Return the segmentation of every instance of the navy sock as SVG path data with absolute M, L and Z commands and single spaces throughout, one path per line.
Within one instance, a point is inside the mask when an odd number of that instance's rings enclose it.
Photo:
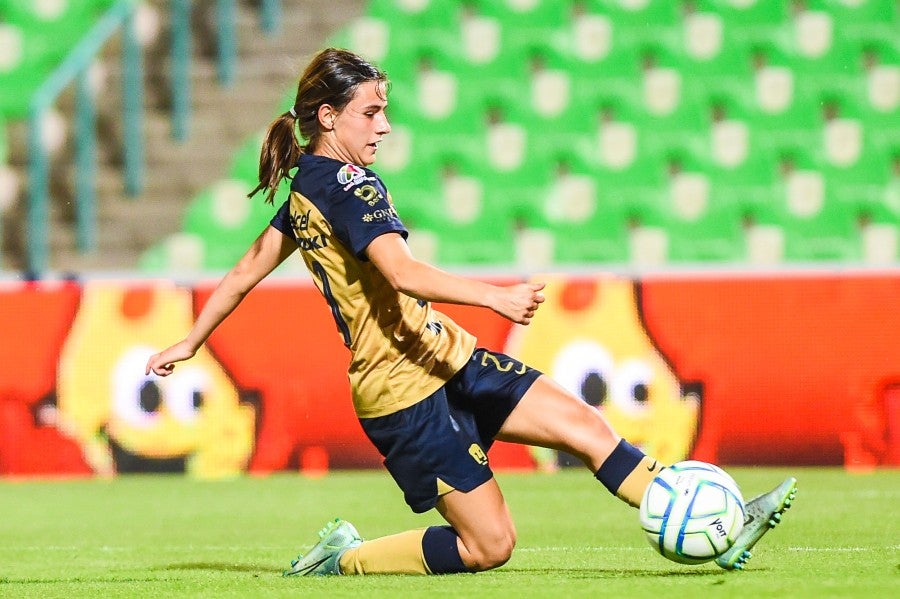
M 455 530 L 449 526 L 433 526 L 426 529 L 422 541 L 424 559 L 430 571 L 434 574 L 462 573 L 469 572 L 460 555 L 457 543 L 458 536 Z
M 625 479 L 639 464 L 645 456 L 643 452 L 628 443 L 625 439 L 621 439 L 617 446 L 594 475 L 611 493 L 615 494 Z

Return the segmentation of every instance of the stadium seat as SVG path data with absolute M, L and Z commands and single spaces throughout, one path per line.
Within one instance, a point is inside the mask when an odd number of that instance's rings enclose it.
M 498 200 L 497 193 L 489 193 L 490 179 L 483 174 L 484 165 L 473 162 L 464 156 L 444 154 L 437 158 L 437 165 L 440 176 L 436 195 L 427 199 L 429 203 L 420 205 L 417 211 L 417 227 L 432 232 L 437 238 L 437 258 L 442 264 L 461 265 L 490 264 L 512 264 L 514 260 L 514 220 L 508 203 Z
M 0 20 L 18 26 L 28 35 L 40 36 L 52 41 L 49 45 L 49 50 L 54 60 L 59 60 L 90 28 L 102 9 L 110 4 L 99 0 L 59 0 L 55 2 L 36 2 L 32 0 L 5 0 L 1 9 Z
M 728 43 L 741 46 L 785 37 L 791 24 L 791 6 L 789 2 L 735 2 L 731 0 L 697 0 L 694 5 L 695 11 L 715 13 L 723 20 L 723 37 Z
M 754 66 L 752 46 L 733 43 L 727 43 L 715 55 L 709 58 L 687 56 L 682 66 L 683 75 L 690 84 L 687 94 L 697 101 L 703 102 L 708 96 L 724 95 L 745 98 L 754 92 Z
M 655 228 L 667 232 L 666 260 L 673 262 L 735 261 L 744 259 L 742 209 L 740 204 L 720 191 L 721 179 L 714 176 L 718 171 L 705 155 L 695 153 L 689 144 L 671 146 L 656 158 L 657 168 L 664 169 L 665 174 L 658 189 L 636 214 L 641 227 Z
M 666 0 L 649 0 L 645 2 L 620 2 L 616 0 L 587 0 L 584 4 L 585 13 L 606 16 L 616 29 L 615 35 L 627 43 L 635 43 L 649 41 L 661 42 L 679 46 L 683 37 L 681 7 L 679 3 Z
M 432 157 L 427 159 L 418 159 L 410 163 L 407 167 L 391 172 L 382 172 L 381 176 L 401 219 L 405 226 L 410 229 L 423 228 L 432 222 L 428 219 L 428 215 L 434 210 L 432 205 L 439 204 L 441 195 L 440 178 L 439 168 L 432 161 Z
M 847 39 L 858 40 L 869 40 L 875 38 L 897 41 L 897 27 L 900 20 L 900 10 L 895 0 L 861 0 L 850 2 L 843 0 L 806 0 L 806 9 L 821 11 L 830 15 L 839 26 L 840 36 Z
M 815 154 L 796 148 L 783 148 L 778 155 L 780 175 L 774 186 L 774 196 L 772 200 L 757 210 L 752 216 L 754 222 L 781 227 L 784 233 L 784 259 L 796 262 L 829 260 L 836 261 L 855 261 L 861 258 L 860 224 L 862 215 L 858 207 L 838 200 L 824 173 L 822 164 Z
M 228 176 L 233 179 L 247 182 L 251 189 L 257 184 L 258 180 L 259 163 L 262 144 L 263 132 L 258 135 L 255 135 L 248 139 L 237 149 L 232 158 L 231 164 L 228 171 Z
M 0 68 L 0 112 L 11 119 L 24 118 L 27 114 L 28 100 L 59 59 L 59 50 L 52 37 L 32 32 L 27 32 L 17 25 L 0 22 Z
M 637 48 L 642 68 L 641 86 L 642 92 L 641 104 L 647 114 L 663 122 L 667 120 L 689 127 L 700 123 L 688 120 L 697 116 L 691 109 L 696 105 L 691 86 L 685 80 L 687 60 L 678 50 L 653 41 L 646 41 Z
M 550 232 L 555 240 L 553 258 L 556 264 L 625 263 L 629 260 L 628 234 L 630 222 L 628 206 L 615 194 L 603 188 L 603 182 L 594 169 L 582 169 L 558 172 L 545 188 L 540 198 L 542 204 L 533 212 L 540 219 L 531 226 Z
M 457 23 L 464 6 L 463 2 L 456 0 L 432 1 L 423 2 L 415 0 L 369 0 L 366 4 L 366 15 L 373 17 L 383 19 L 407 34 L 430 32 L 446 29 L 450 25 Z
M 243 254 L 252 241 L 262 232 L 274 214 L 276 208 L 285 200 L 289 183 L 284 181 L 274 200 L 275 207 L 268 205 L 259 194 L 251 199 L 245 196 L 251 188 L 245 181 L 224 179 L 198 194 L 190 203 L 184 215 L 182 230 L 186 233 L 193 234 L 202 239 L 206 248 L 204 264 L 210 268 L 219 269 L 232 266 Z

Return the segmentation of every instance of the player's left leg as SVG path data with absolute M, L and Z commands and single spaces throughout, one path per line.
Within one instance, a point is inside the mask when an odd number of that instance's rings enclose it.
M 573 396 L 550 378 L 542 375 L 533 383 L 501 426 L 497 439 L 561 450 L 578 457 L 612 493 L 633 506 L 639 505 L 643 492 L 663 466 L 620 437 L 612 428 L 601 412 Z
M 774 489 L 752 499 L 746 503 L 747 513 L 743 528 L 731 548 L 716 559 L 717 565 L 727 570 L 742 569 L 752 555 L 750 551 L 766 532 L 780 523 L 783 512 L 791 506 L 797 491 L 796 478 L 789 477 Z
M 609 490 L 633 506 L 639 505 L 645 489 L 663 466 L 630 445 L 618 436 L 599 412 L 568 393 L 548 377 L 542 375 L 534 382 L 504 423 L 497 435 L 498 439 L 563 450 L 580 458 Z M 790 507 L 797 490 L 796 479 L 789 477 L 774 489 L 747 502 L 747 518 L 743 529 L 731 548 L 715 561 L 723 569 L 742 569 L 751 556 L 750 550 L 766 532 L 780 522 L 782 513 Z

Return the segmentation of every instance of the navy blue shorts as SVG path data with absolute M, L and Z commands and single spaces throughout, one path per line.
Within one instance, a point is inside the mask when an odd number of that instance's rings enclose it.
M 403 492 L 406 501 L 415 513 L 422 513 L 434 507 L 439 496 L 452 489 L 467 492 L 490 480 L 493 475 L 486 455 L 502 425 L 529 388 L 542 373 L 504 354 L 477 348 L 464 367 L 440 389 L 414 405 L 389 415 L 359 420 L 365 432 L 384 458 L 384 464 Z

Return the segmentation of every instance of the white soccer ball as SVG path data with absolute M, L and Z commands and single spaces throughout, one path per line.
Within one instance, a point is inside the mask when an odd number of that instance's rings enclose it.
M 699 564 L 712 560 L 729 549 L 742 529 L 745 516 L 744 500 L 737 484 L 725 471 L 711 464 L 698 461 L 682 461 L 663 469 L 646 489 L 640 505 L 640 520 L 642 528 L 650 545 L 666 558 L 682 564 Z

